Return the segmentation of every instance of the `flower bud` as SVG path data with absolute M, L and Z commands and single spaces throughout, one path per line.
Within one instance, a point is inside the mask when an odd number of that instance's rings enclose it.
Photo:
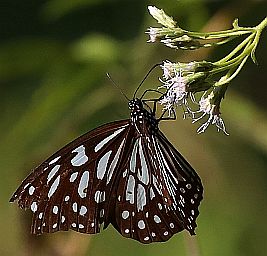
M 174 18 L 167 16 L 164 11 L 155 7 L 156 6 L 148 6 L 148 9 L 150 13 L 158 22 L 159 23 L 166 27 L 170 28 L 174 28 L 176 26 L 176 22 L 172 19 Z

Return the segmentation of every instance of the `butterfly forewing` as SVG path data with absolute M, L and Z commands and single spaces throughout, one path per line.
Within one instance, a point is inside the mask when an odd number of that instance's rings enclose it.
M 106 206 L 111 194 L 112 185 L 118 173 L 117 169 L 121 160 L 125 145 L 125 139 L 129 129 L 129 120 L 124 120 L 102 126 L 78 138 L 60 150 L 35 169 L 23 182 L 14 194 L 10 201 L 18 199 L 18 203 L 21 208 L 30 208 L 33 212 L 32 233 L 54 232 L 60 230 L 64 230 L 73 229 L 80 232 L 91 233 L 96 233 L 100 231 L 100 226 L 103 222 L 105 214 L 108 210 Z

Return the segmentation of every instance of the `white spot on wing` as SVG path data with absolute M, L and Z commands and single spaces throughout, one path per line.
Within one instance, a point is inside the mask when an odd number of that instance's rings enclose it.
M 110 156 L 112 152 L 111 150 L 109 151 L 102 156 L 98 163 L 97 170 L 97 178 L 101 180 L 102 180 L 106 172 L 107 168 L 108 161 Z
M 152 187 L 150 187 L 150 199 L 152 200 L 155 196 L 155 195 L 154 191 Z
M 161 220 L 159 216 L 158 215 L 154 215 L 154 221 L 157 223 L 161 223 Z
M 145 188 L 140 184 L 138 184 L 137 189 L 137 203 L 136 201 L 137 206 L 137 210 L 139 213 L 140 209 L 142 211 L 144 206 L 146 205 L 146 195 Z
M 85 206 L 81 206 L 79 214 L 82 216 L 86 214 L 87 210 L 87 207 Z
M 23 188 L 25 189 L 31 184 L 29 183 L 25 184 L 25 186 Z
M 193 188 L 192 187 L 192 185 L 190 184 L 186 184 L 186 187 L 189 189 Z
M 73 211 L 76 213 L 77 211 L 77 203 L 75 201 L 72 206 Z
M 127 175 L 127 171 L 128 173 L 127 168 L 123 173 L 123 177 L 124 179 Z
M 109 183 L 112 177 L 114 171 L 117 165 L 119 158 L 120 154 L 122 150 L 123 145 L 125 141 L 125 138 L 120 145 L 116 154 L 113 160 L 110 165 L 107 176 L 107 184 Z
M 57 165 L 53 167 L 49 173 L 47 179 L 47 185 L 49 183 L 51 179 L 52 179 L 59 169 L 60 167 L 60 165 Z
M 102 192 L 98 190 L 98 191 L 95 192 L 95 199 L 96 203 L 100 203 L 105 201 L 105 191 L 102 191 Z
M 55 192 L 58 187 L 60 180 L 60 174 L 55 180 L 51 186 L 48 193 L 48 197 L 51 198 L 51 197 Z
M 89 171 L 84 171 L 84 172 L 81 177 L 78 189 L 78 192 L 81 198 L 87 197 L 86 196 L 86 190 L 88 186 L 89 180 Z
M 139 220 L 138 222 L 138 226 L 140 229 L 144 229 L 145 227 L 145 222 L 143 220 Z
M 54 206 L 53 209 L 53 213 L 56 214 L 58 213 L 58 206 Z
M 112 134 L 107 137 L 96 145 L 94 150 L 96 151 L 94 152 L 97 152 L 107 143 L 116 136 L 120 133 L 126 128 L 124 127 L 122 128 L 121 128 L 117 130 Z
M 79 153 L 71 160 L 71 164 L 74 166 L 80 166 L 84 164 L 88 161 L 88 158 L 85 153 L 85 147 L 82 145 L 78 147 L 71 152 L 74 153 Z
M 59 156 L 55 158 L 49 162 L 49 166 L 50 165 L 58 161 L 61 157 L 62 156 Z
M 134 173 L 135 173 L 136 165 L 136 158 L 138 146 L 138 141 L 141 139 L 137 139 L 135 142 L 133 151 L 132 152 L 131 158 L 130 161 L 130 171 Z
M 149 176 L 148 169 L 145 158 L 143 151 L 142 145 L 142 141 L 143 140 L 139 139 L 139 154 L 141 165 L 141 170 L 139 170 L 137 176 L 140 181 L 145 184 L 148 185 L 149 181 Z
M 75 172 L 71 174 L 70 178 L 70 182 L 74 182 L 78 175 L 78 172 Z
M 134 194 L 135 180 L 133 176 L 131 175 L 129 175 L 128 182 L 127 181 L 126 196 L 126 201 L 130 201 L 131 204 L 134 204 Z
M 127 219 L 129 216 L 129 211 L 123 211 L 122 213 L 122 217 L 123 219 Z
M 37 208 L 37 204 L 38 203 L 34 202 L 31 204 L 31 208 L 32 212 L 36 212 L 38 207 Z
M 35 191 L 35 187 L 34 186 L 30 186 L 29 189 L 29 195 L 33 195 L 34 191 Z

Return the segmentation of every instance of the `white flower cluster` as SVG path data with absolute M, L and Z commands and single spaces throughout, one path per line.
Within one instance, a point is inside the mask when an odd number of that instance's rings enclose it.
M 220 115 L 219 108 L 220 108 L 219 104 L 223 94 L 217 93 L 205 91 L 202 96 L 198 102 L 195 99 L 194 94 L 202 90 L 195 86 L 193 91 L 190 85 L 190 76 L 193 77 L 195 63 L 188 63 L 187 66 L 181 65 L 181 68 L 177 68 L 177 64 L 167 61 L 162 64 L 163 74 L 163 79 L 160 79 L 162 85 L 158 88 L 166 90 L 161 98 L 160 102 L 163 106 L 163 111 L 168 112 L 168 116 L 171 116 L 175 110 L 177 106 L 182 106 L 184 111 L 184 117 L 189 116 L 192 120 L 192 124 L 208 116 L 208 118 L 197 130 L 198 133 L 203 133 L 210 125 L 214 125 L 217 127 L 218 131 L 222 130 L 228 136 L 223 120 Z M 196 110 L 192 109 L 196 107 L 198 108 Z M 201 83 L 199 83 L 199 87 L 201 87 Z M 218 105 L 214 102 L 219 102 Z
M 154 6 L 148 6 L 148 9 L 153 18 L 160 24 L 160 27 L 150 27 L 146 32 L 149 36 L 148 42 L 153 43 L 160 43 L 166 46 L 174 49 L 189 50 L 194 50 L 200 48 L 204 48 L 223 45 L 238 38 L 244 38 L 228 54 L 219 60 L 214 62 L 206 61 L 195 61 L 188 63 L 173 63 L 166 61 L 162 64 L 163 74 L 163 79 L 160 80 L 162 84 L 159 88 L 163 91 L 163 95 L 158 99 L 164 107 L 162 117 L 166 114 L 174 116 L 177 106 L 182 106 L 184 109 L 184 117 L 191 117 L 193 124 L 200 120 L 204 123 L 198 128 L 197 133 L 203 133 L 211 125 L 215 125 L 219 131 L 223 131 L 227 135 L 226 129 L 220 113 L 220 104 L 230 83 L 239 73 L 250 56 L 255 65 L 257 63 L 255 52 L 262 32 L 267 26 L 267 16 L 256 27 L 243 27 L 238 24 L 238 19 L 234 20 L 230 29 L 220 31 L 206 32 L 189 31 L 181 28 L 173 18 L 168 15 L 162 10 Z M 197 95 L 202 92 L 202 96 Z
M 162 88 L 166 88 L 166 92 L 162 98 L 160 102 L 164 106 L 164 110 L 168 110 L 169 116 L 172 114 L 174 106 L 178 106 L 187 105 L 186 98 L 187 100 L 188 93 L 186 90 L 186 81 L 181 75 L 181 73 L 177 72 L 178 71 L 172 69 L 172 63 L 168 62 L 165 62 L 163 66 L 163 81 L 161 78 L 162 86 L 158 89 Z

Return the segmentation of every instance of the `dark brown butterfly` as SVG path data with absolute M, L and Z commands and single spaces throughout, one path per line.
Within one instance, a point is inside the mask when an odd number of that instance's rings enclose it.
M 34 170 L 22 183 L 11 198 L 10 202 L 18 201 L 19 208 L 31 208 L 33 215 L 31 230 L 33 234 L 51 233 L 58 231 L 74 230 L 78 232 L 92 234 L 99 233 L 102 228 L 106 228 L 110 223 L 125 237 L 134 239 L 144 243 L 167 241 L 176 233 L 186 229 L 192 236 L 196 227 L 196 219 L 199 213 L 198 207 L 202 198 L 203 189 L 200 178 L 191 166 L 173 146 L 159 129 L 158 124 L 163 118 L 155 118 L 155 108 L 151 109 L 145 101 L 134 97 L 128 104 L 132 114 L 130 119 L 118 121 L 101 126 L 83 135 L 61 149 L 50 157 Z

